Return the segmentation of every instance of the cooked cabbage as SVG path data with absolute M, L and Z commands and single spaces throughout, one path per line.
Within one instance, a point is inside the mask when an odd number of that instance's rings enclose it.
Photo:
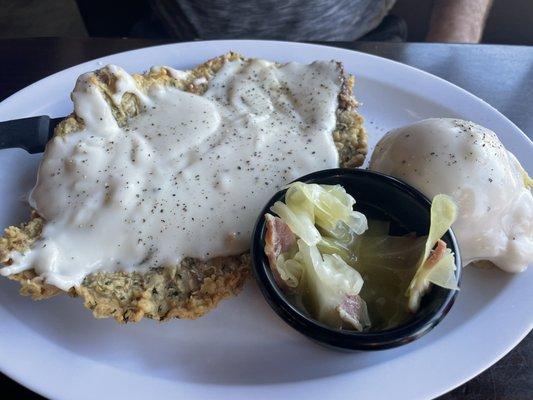
M 354 268 L 356 257 L 353 249 L 356 236 L 362 234 L 368 227 L 366 217 L 362 214 L 353 210 L 355 200 L 339 185 L 331 186 L 296 182 L 289 185 L 285 197 L 285 202 L 276 202 L 271 208 L 299 239 L 297 243 L 298 250 L 292 258 L 287 254 L 278 255 L 275 267 L 279 275 L 292 293 L 300 293 L 302 303 L 311 315 L 327 325 L 338 328 L 344 325 L 360 330 L 370 324 L 366 304 L 358 295 L 363 284 L 361 276 Z
M 289 227 L 294 234 L 302 239 L 307 245 L 316 245 L 320 240 L 321 236 L 317 228 L 315 227 L 314 222 L 313 214 L 309 214 L 306 209 L 300 209 L 296 207 L 292 208 L 282 202 L 278 201 L 271 207 L 271 211 L 277 214 Z
M 364 215 L 354 210 L 355 200 L 339 185 L 321 185 L 296 182 L 288 186 L 284 202 L 276 202 L 271 209 L 297 237 L 296 244 L 292 244 L 290 249 L 278 255 L 273 267 L 283 282 L 283 291 L 295 296 L 294 301 L 321 322 L 334 328 L 348 327 L 359 331 L 370 327 L 370 313 L 373 329 L 386 329 L 399 325 L 409 318 L 409 311 L 417 311 L 421 298 L 431 283 L 450 289 L 457 289 L 454 272 L 455 266 L 453 253 L 439 241 L 456 218 L 457 212 L 455 204 L 447 196 L 439 195 L 434 198 L 431 210 L 431 227 L 428 237 L 417 237 L 413 234 L 402 236 L 389 236 L 390 222 L 375 220 L 368 221 Z
M 343 304 L 358 295 L 363 285 L 363 280 L 360 274 L 337 255 L 321 254 L 316 246 L 308 246 L 303 240 L 298 240 L 298 252 L 295 257 L 305 267 L 302 281 L 304 296 L 301 301 L 313 317 L 325 324 L 334 328 L 341 328 L 344 322 L 359 330 L 370 324 L 365 305 L 351 313 Z M 365 302 L 361 300 L 361 305 Z
M 346 242 L 330 237 L 323 236 L 317 246 L 322 254 L 334 254 L 339 256 L 348 264 L 353 267 L 357 259 L 354 252 L 351 250 L 350 243 L 352 242 Z
M 289 185 L 285 197 L 285 201 L 286 205 L 292 212 L 301 215 L 305 215 L 308 220 L 334 237 L 338 237 L 346 231 L 345 227 L 355 234 L 360 235 L 368 228 L 366 217 L 363 214 L 353 210 L 355 199 L 346 192 L 342 186 L 338 185 L 333 186 L 329 185 L 307 184 L 300 182 L 295 182 Z M 273 209 L 272 211 L 277 213 L 280 218 L 290 226 L 289 221 L 284 219 L 285 218 Z M 314 243 L 302 238 L 309 245 L 313 245 L 318 242 Z
M 280 254 L 277 259 L 276 263 L 276 267 L 280 277 L 289 288 L 294 289 L 298 289 L 304 270 L 304 266 L 294 258 L 288 258 L 287 260 L 284 254 Z
M 455 221 L 458 213 L 457 206 L 449 196 L 439 194 L 432 200 L 430 227 L 429 233 L 425 243 L 424 251 L 417 264 L 415 275 L 410 283 L 406 293 L 408 297 L 408 306 L 411 312 L 416 312 L 419 307 L 421 298 L 425 293 L 431 283 L 453 290 L 458 290 L 454 272 L 455 268 L 454 256 L 450 249 L 445 249 L 444 254 L 435 264 L 429 262 L 432 250 Z

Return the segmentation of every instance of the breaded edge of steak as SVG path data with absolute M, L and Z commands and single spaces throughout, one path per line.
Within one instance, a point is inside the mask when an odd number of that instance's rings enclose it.
M 204 261 L 187 258 L 177 266 L 152 268 L 147 272 L 98 272 L 88 275 L 80 286 L 72 288 L 67 292 L 72 296 L 80 296 L 96 318 L 114 317 L 119 323 L 136 322 L 145 317 L 161 321 L 173 318 L 184 318 L 193 319 L 201 316 L 216 306 L 220 300 L 237 294 L 241 289 L 249 273 L 250 258 L 248 252 L 236 256 L 222 257 Z M 355 111 L 359 103 L 351 96 L 355 78 L 346 76 L 341 64 L 337 63 L 342 85 L 338 98 L 338 107 L 336 113 L 336 127 L 332 134 L 338 151 L 341 167 L 357 167 L 362 165 L 367 151 L 367 138 L 363 126 L 363 118 Z M 207 90 L 208 82 L 227 61 L 247 60 L 236 53 L 231 52 L 206 62 L 179 78 L 173 75 L 172 71 L 164 67 L 157 67 L 142 75 L 136 74 L 132 75 L 139 88 L 146 91 L 151 85 L 169 85 L 185 91 L 202 95 Z M 4 235 L 0 239 L 0 262 L 6 265 L 12 264 L 10 253 L 27 251 L 39 237 L 46 222 L 33 210 L 30 220 L 17 227 L 11 226 L 5 229 Z M 106 67 L 90 74 L 88 78 L 104 95 L 117 121 L 122 124 L 139 113 L 142 105 L 135 95 L 127 92 L 123 96 L 120 104 L 115 104 L 111 98 L 116 89 L 117 77 Z M 49 298 L 64 291 L 47 283 L 31 269 L 8 277 L 21 283 L 20 293 L 36 300 Z M 54 133 L 60 136 L 84 129 L 84 121 L 73 113 L 58 125 Z

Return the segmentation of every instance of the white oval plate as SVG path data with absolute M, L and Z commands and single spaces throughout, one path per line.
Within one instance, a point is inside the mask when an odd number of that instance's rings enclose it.
M 222 302 L 216 310 L 196 321 L 176 320 L 162 324 L 147 320 L 137 324 L 120 326 L 111 320 L 97 320 L 77 301 L 63 295 L 40 303 L 18 295 L 18 284 L 0 279 L 0 367 L 3 372 L 32 389 L 51 398 L 65 399 L 126 398 L 130 399 L 167 398 L 270 399 L 274 398 L 339 399 L 343 398 L 412 399 L 435 397 L 465 382 L 494 363 L 510 350 L 531 330 L 533 323 L 533 275 L 531 269 L 515 277 L 499 271 L 467 268 L 457 303 L 441 324 L 420 340 L 400 348 L 379 352 L 343 353 L 326 349 L 311 342 L 284 324 L 265 303 L 252 279 L 238 297 Z M 335 59 L 343 62 L 347 71 L 357 77 L 355 95 L 363 104 L 360 110 L 365 117 L 372 147 L 387 130 L 428 117 L 457 117 L 472 120 L 495 130 L 508 149 L 514 152 L 529 172 L 533 171 L 533 145 L 520 130 L 495 109 L 469 93 L 437 77 L 389 60 L 348 50 L 305 44 L 265 41 L 213 41 L 165 45 L 117 54 L 79 65 L 46 78 L 18 92 L 0 104 L 0 120 L 43 114 L 65 116 L 73 109 L 68 97 L 78 75 L 112 62 L 131 72 L 142 71 L 153 65 L 167 65 L 185 70 L 232 49 L 247 56 L 280 61 L 310 62 L 319 59 Z M 27 217 L 28 208 L 21 200 L 33 184 L 40 155 L 30 156 L 22 150 L 2 150 L 0 154 L 0 185 L 3 199 L 0 205 L 0 227 L 18 223 Z

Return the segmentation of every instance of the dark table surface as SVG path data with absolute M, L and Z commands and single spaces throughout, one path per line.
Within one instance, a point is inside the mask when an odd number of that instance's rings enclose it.
M 493 45 L 463 45 L 408 43 L 343 42 L 330 45 L 362 51 L 399 61 L 432 73 L 460 86 L 486 101 L 504 114 L 531 138 L 533 137 L 533 47 Z M 0 52 L 2 60 L 0 79 L 0 100 L 36 81 L 70 66 L 102 56 L 132 49 L 170 42 L 138 39 L 52 38 L 33 39 L 22 39 L 0 40 Z M 473 400 L 512 399 L 533 399 L 533 371 L 531 367 L 533 356 L 533 336 L 531 332 L 518 346 L 496 364 L 472 380 L 440 398 L 440 400 L 462 399 Z M 36 399 L 40 397 L 0 374 L 0 393 L 13 393 L 13 398 Z

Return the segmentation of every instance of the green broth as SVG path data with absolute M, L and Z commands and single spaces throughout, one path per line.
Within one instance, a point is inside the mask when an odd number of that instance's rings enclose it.
M 369 220 L 369 229 L 360 237 L 354 250 L 357 255 L 357 261 L 354 266 L 361 274 L 364 280 L 364 284 L 360 295 L 367 302 L 368 310 L 372 323 L 370 331 L 379 331 L 396 327 L 408 321 L 412 316 L 408 309 L 408 299 L 406 295 L 406 291 L 416 271 L 417 262 L 423 250 L 426 237 L 416 237 L 412 235 L 400 236 L 387 236 L 390 230 L 388 221 L 378 220 Z
M 405 323 L 414 315 L 408 311 L 408 299 L 406 295 L 406 291 L 416 271 L 416 266 L 424 247 L 426 236 L 416 237 L 397 225 L 389 221 L 374 219 L 368 219 L 369 230 L 359 236 L 354 235 L 345 247 L 350 254 L 350 259 L 348 263 L 362 275 L 364 282 L 360 295 L 366 302 L 372 325 L 367 331 L 380 331 L 393 328 Z M 301 293 L 289 296 L 291 303 L 307 314 L 311 315 L 302 298 L 306 294 Z M 404 236 L 388 236 L 391 229 L 396 233 L 402 233 Z M 327 248 L 321 248 L 321 253 L 330 253 Z

